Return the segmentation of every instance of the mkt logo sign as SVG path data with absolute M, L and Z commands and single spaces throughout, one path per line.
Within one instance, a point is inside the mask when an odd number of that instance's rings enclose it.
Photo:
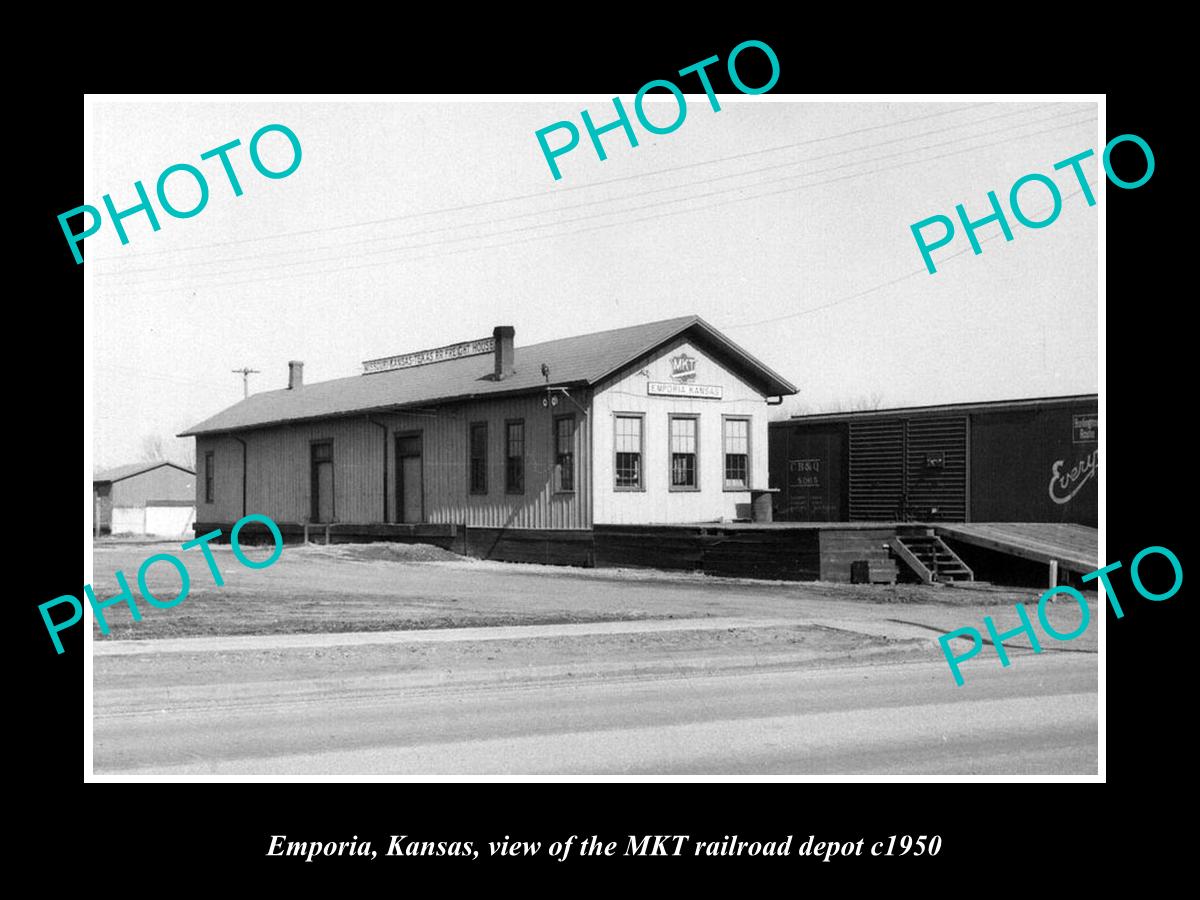
M 696 368 L 697 362 L 696 358 L 685 354 L 681 354 L 670 358 L 672 380 L 680 382 L 689 382 L 694 380 L 696 376 Z

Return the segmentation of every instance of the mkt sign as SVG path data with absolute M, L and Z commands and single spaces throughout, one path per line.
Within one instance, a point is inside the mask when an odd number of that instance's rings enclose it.
M 678 382 L 693 382 L 696 376 L 697 359 L 684 353 L 670 358 L 671 372 L 671 378 Z

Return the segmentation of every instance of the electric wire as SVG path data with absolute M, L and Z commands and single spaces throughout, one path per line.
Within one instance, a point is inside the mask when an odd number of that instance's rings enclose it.
M 212 282 L 194 281 L 176 286 L 142 291 L 136 290 L 143 285 L 172 279 L 149 280 L 119 287 L 145 296 L 180 291 L 194 291 L 261 283 L 289 278 L 333 274 L 409 263 L 467 253 L 498 249 L 532 242 L 579 235 L 605 229 L 632 225 L 676 215 L 682 215 L 826 185 L 850 179 L 868 176 L 959 155 L 977 150 L 1030 138 L 1095 121 L 1093 117 L 1087 119 L 983 144 L 866 171 L 853 173 L 822 181 L 724 200 L 685 209 L 675 210 L 548 235 L 538 235 L 522 239 L 394 260 L 383 260 L 356 265 L 289 273 L 278 273 L 262 278 L 243 279 L 227 282 Z M 203 277 L 218 277 L 235 273 L 211 273 Z M 860 165 L 871 161 L 859 161 Z M 731 190 L 746 190 L 744 187 Z M 729 193 L 725 191 L 711 193 Z
M 779 316 L 748 323 L 722 325 L 722 329 L 729 330 L 754 327 L 781 322 L 809 315 L 859 298 L 919 275 L 927 274 L 927 268 L 922 267 L 889 281 L 846 296 L 822 305 Z M 974 249 L 968 246 L 948 255 L 938 262 L 939 266 Z M 976 239 L 981 244 L 1002 237 L 1003 232 Z M 1083 187 L 1062 196 L 1063 201 L 1082 194 Z M 1050 211 L 1043 208 L 1037 215 Z M 1095 188 L 1095 183 L 1088 182 L 1089 187 Z
M 485 226 L 539 216 L 550 215 L 607 203 L 613 203 L 686 188 L 804 164 L 942 133 L 1031 112 L 1027 107 L 941 128 L 792 161 L 661 187 L 620 196 L 601 198 L 555 208 L 387 235 L 378 236 L 323 246 L 303 247 L 176 264 L 186 267 L 212 266 L 235 262 L 346 248 L 402 238 L 421 236 L 466 228 Z M 170 265 L 99 273 L 103 277 L 119 277 L 163 271 L 176 267 Z M 1012 128 L 1020 128 L 1093 110 L 1084 108 L 1071 110 L 1060 115 L 1020 123 Z M 955 140 L 965 140 L 1000 132 L 994 131 L 964 136 Z M 452 240 L 463 240 L 492 236 L 486 234 Z M 548 227 L 561 223 L 547 223 L 541 227 Z M 925 148 L 911 148 L 908 153 Z
M 484 207 L 503 203 L 542 198 L 642 178 L 774 152 L 880 129 L 897 126 L 964 111 L 989 104 L 981 102 L 938 112 L 807 140 L 684 165 L 675 166 L 649 172 L 634 174 L 592 183 L 555 188 L 552 194 L 541 192 L 513 196 L 361 222 L 207 244 L 141 252 L 138 257 L 177 252 L 188 252 L 203 249 L 342 230 L 368 226 Z M 97 257 L 94 262 L 121 260 L 123 257 Z

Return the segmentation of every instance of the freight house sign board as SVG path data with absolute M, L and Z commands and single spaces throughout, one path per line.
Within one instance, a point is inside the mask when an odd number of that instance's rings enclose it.
M 364 374 L 369 374 L 406 368 L 462 357 L 491 353 L 495 351 L 494 337 L 465 342 L 403 355 L 363 361 Z

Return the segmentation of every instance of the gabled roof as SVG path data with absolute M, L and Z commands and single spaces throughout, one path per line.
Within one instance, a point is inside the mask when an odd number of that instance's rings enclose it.
M 196 474 L 193 470 L 169 461 L 155 461 L 153 462 L 141 462 L 114 467 L 94 474 L 92 483 L 115 482 L 156 469 L 163 466 L 171 466 L 191 475 Z
M 747 353 L 698 316 L 694 315 L 514 348 L 515 375 L 496 381 L 492 354 L 465 357 L 369 375 L 359 375 L 253 395 L 183 432 L 180 436 L 222 432 L 302 420 L 409 408 L 445 402 L 544 390 L 546 382 L 540 370 L 543 363 L 549 367 L 551 385 L 596 384 L 669 341 L 686 334 L 737 371 L 768 396 L 795 394 L 798 388 Z

